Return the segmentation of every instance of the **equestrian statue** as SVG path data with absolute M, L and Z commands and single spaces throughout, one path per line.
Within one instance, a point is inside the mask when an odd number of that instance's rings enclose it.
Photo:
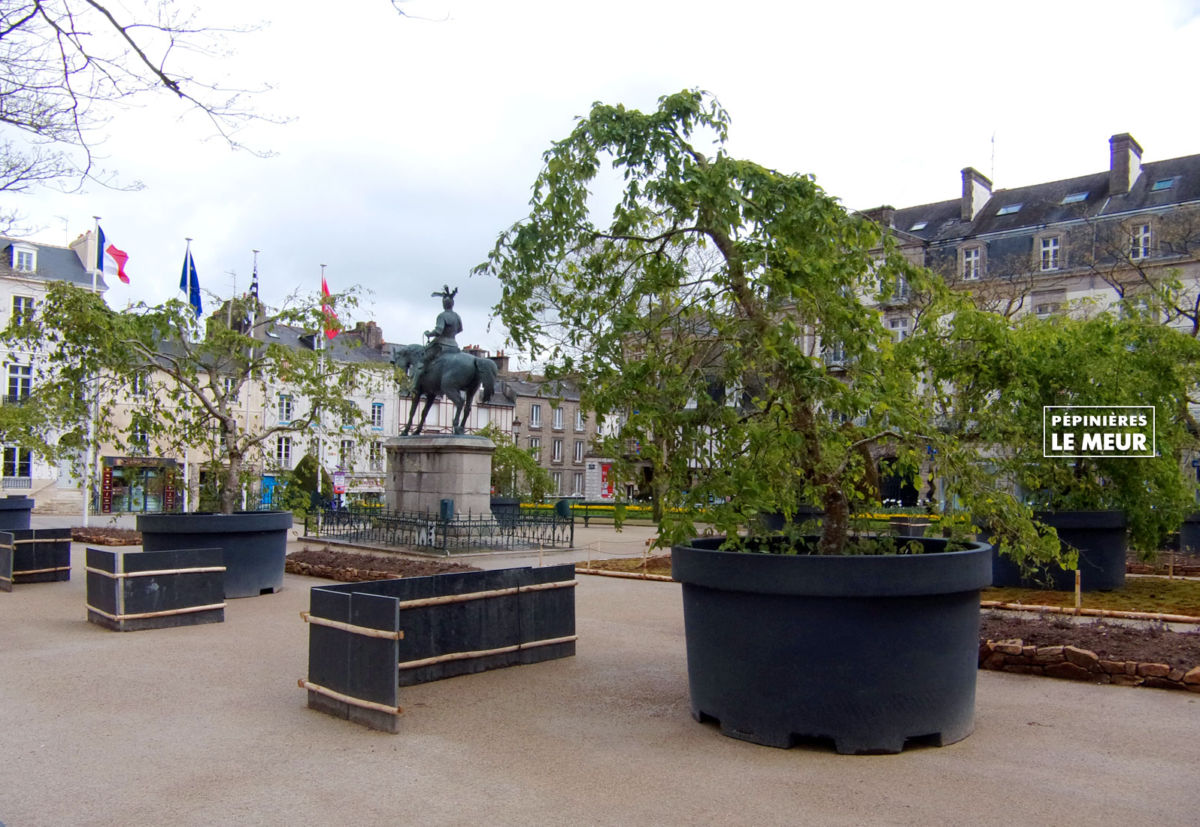
M 431 293 L 433 297 L 442 297 L 443 308 L 433 329 L 424 333 L 429 343 L 395 346 L 391 362 L 411 376 L 413 400 L 408 421 L 401 435 L 420 434 L 430 409 L 438 396 L 446 395 L 454 404 L 453 434 L 464 434 L 466 422 L 476 393 L 482 388 L 484 403 L 491 399 L 498 371 L 495 361 L 462 352 L 455 338 L 463 329 L 461 318 L 453 309 L 457 288 L 452 291 L 446 284 L 443 291 Z M 416 429 L 412 427 L 418 404 L 423 397 L 425 401 Z

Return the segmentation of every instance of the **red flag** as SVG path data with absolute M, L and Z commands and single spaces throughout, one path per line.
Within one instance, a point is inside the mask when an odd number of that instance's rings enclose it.
M 321 283 L 322 293 L 322 312 L 325 318 L 325 334 L 327 338 L 332 340 L 339 332 L 336 327 L 337 317 L 328 301 L 331 295 L 323 274 Z
M 125 265 L 129 258 L 128 254 L 121 250 L 110 244 L 106 250 L 107 256 L 116 264 L 116 274 L 123 283 L 129 284 L 130 280 L 125 271 Z

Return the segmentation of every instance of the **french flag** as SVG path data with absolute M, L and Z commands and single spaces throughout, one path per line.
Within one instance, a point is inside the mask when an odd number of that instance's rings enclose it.
M 130 280 L 125 271 L 125 265 L 129 258 L 128 254 L 112 245 L 106 243 L 106 238 L 104 233 L 97 223 L 98 237 L 98 251 L 96 268 L 107 275 L 116 275 L 123 283 L 129 284 Z

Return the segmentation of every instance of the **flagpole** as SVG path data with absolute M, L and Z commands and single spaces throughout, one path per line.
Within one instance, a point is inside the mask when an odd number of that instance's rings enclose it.
M 90 497 L 94 471 L 93 462 L 95 435 L 95 406 L 94 393 L 96 389 L 85 389 L 87 414 L 87 435 L 83 460 L 82 511 L 82 523 L 85 528 L 89 526 L 90 508 Z M 93 216 L 94 222 L 93 242 L 96 248 L 91 258 L 92 293 L 98 294 L 98 279 L 99 271 L 96 265 L 101 262 L 99 216 Z

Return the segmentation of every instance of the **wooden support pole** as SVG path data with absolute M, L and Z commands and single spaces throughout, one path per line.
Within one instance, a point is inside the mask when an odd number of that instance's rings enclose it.
M 382 639 L 399 640 L 404 639 L 404 630 L 393 631 L 355 625 L 318 616 L 312 616 L 310 612 L 300 612 L 300 616 L 303 621 L 310 624 L 332 628 L 362 636 Z
M 485 650 L 451 653 L 431 657 L 427 658 L 399 663 L 398 668 L 402 670 L 418 668 L 447 662 L 508 653 L 528 649 L 577 641 L 578 635 L 571 635 L 562 637 L 542 640 Z
M 344 703 L 358 707 L 400 716 L 404 712 L 400 706 L 393 707 L 357 698 L 343 694 L 303 679 L 298 679 L 298 687 L 314 692 Z
M 222 603 L 199 606 L 185 607 L 176 609 L 142 613 L 126 614 L 110 614 L 91 605 L 87 605 L 88 610 L 111 620 L 118 621 L 137 620 L 173 616 L 208 611 L 225 608 L 226 604 Z
M 1082 608 L 1081 585 L 1081 572 L 1076 568 L 1075 575 L 1075 593 L 1074 597 L 1076 614 L 1078 614 Z
M 111 572 L 91 567 L 86 567 L 86 573 L 92 573 L 112 579 L 123 579 L 140 577 L 197 573 L 207 573 L 224 572 L 228 569 L 224 566 L 214 566 L 210 567 L 200 567 L 166 570 L 156 570 L 133 572 Z
M 70 566 L 59 566 L 61 567 L 56 567 L 28 570 L 14 570 L 13 573 L 14 578 L 20 575 L 27 575 L 68 571 L 70 570 Z

